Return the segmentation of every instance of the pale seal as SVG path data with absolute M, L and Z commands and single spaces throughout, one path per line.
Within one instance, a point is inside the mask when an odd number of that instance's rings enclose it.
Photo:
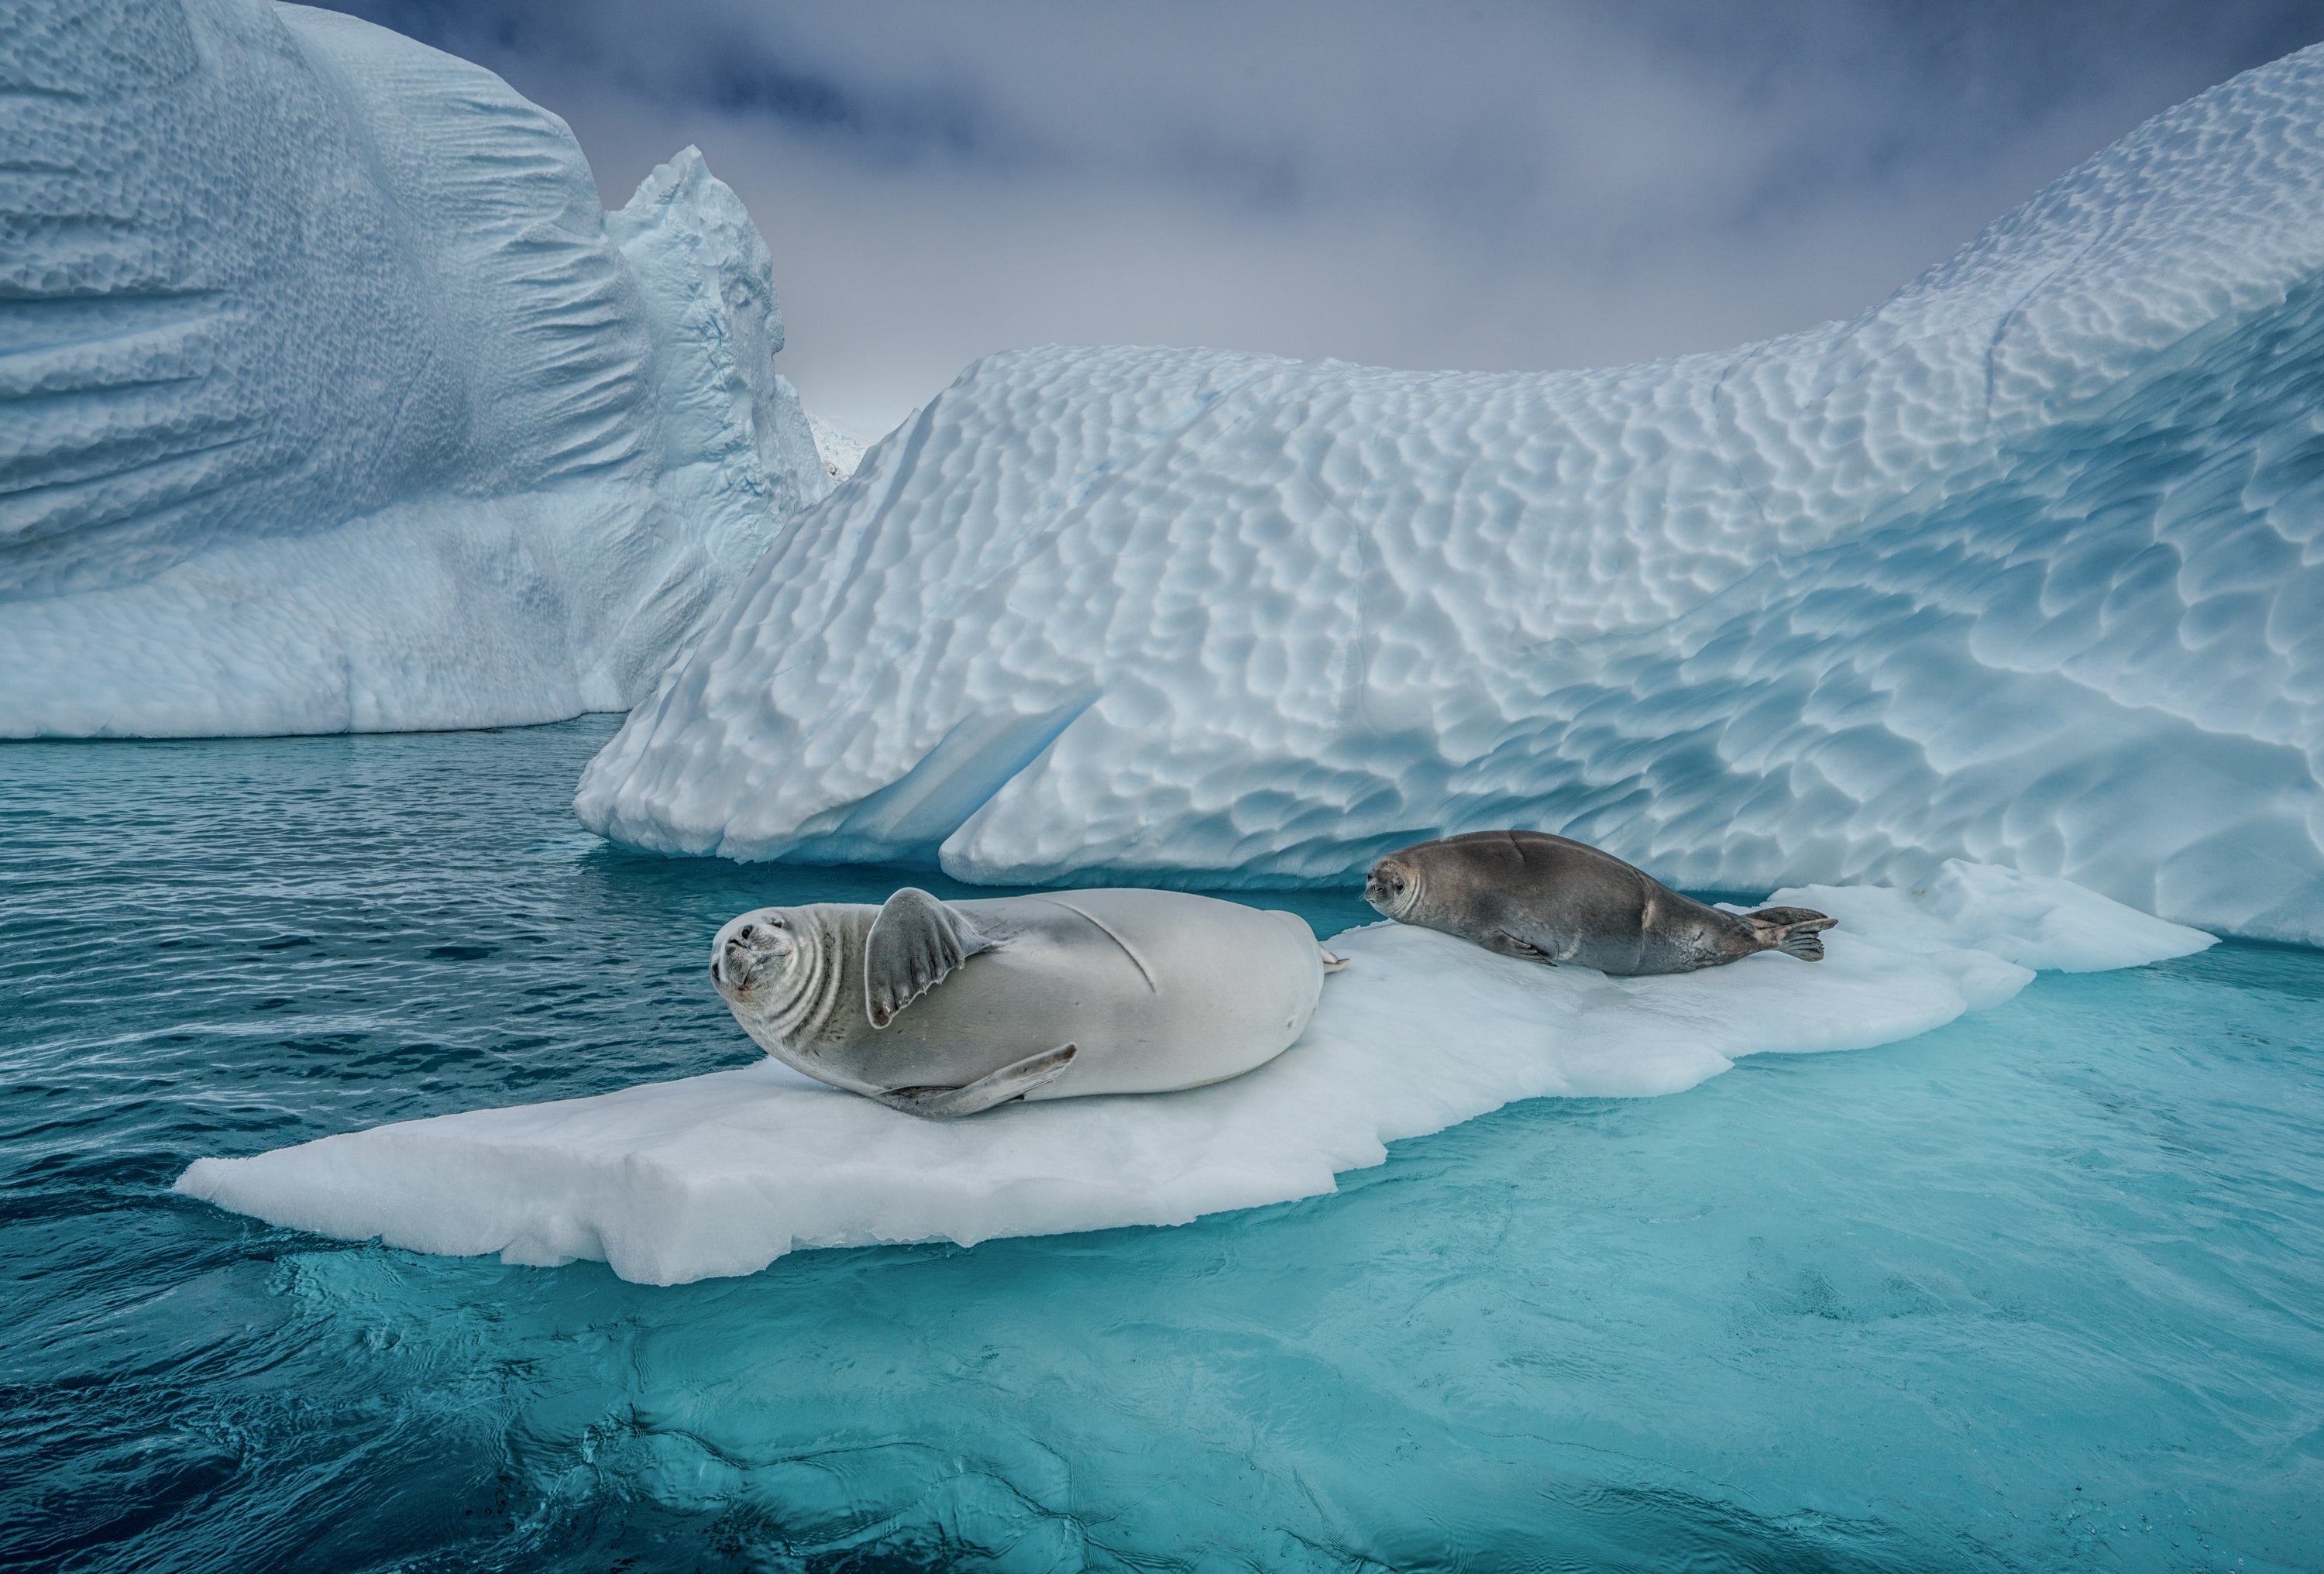
M 906 887 L 881 906 L 837 904 L 759 909 L 729 921 L 715 938 L 710 976 L 739 1023 L 770 1054 L 808 1076 L 922 1117 L 965 1116 L 1011 1100 L 1181 1090 L 1235 1077 L 1272 1059 L 1299 1037 L 1317 1004 L 1324 973 L 1341 967 L 1299 916 L 1175 891 L 1112 888 L 953 902 Z
M 1504 955 L 1547 964 L 1567 961 L 1609 974 L 1628 976 L 1683 972 L 1729 962 L 1771 949 L 1811 962 L 1822 959 L 1821 932 L 1838 921 L 1805 908 L 1771 907 L 1738 916 L 1673 891 L 1641 870 L 1601 851 L 1563 837 L 1526 831 L 1492 831 L 1457 835 L 1402 849 L 1378 861 L 1369 873 L 1364 897 L 1378 911 L 1397 921 L 1455 934 Z

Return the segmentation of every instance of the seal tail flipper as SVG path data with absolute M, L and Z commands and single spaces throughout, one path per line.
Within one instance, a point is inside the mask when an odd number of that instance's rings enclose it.
M 885 1028 L 898 1013 L 966 961 L 991 945 L 963 916 L 938 898 L 915 887 L 898 889 L 884 904 L 866 937 L 864 953 L 866 1015 L 873 1028 Z
M 927 1118 L 952 1118 L 970 1115 L 1023 1096 L 1058 1079 L 1070 1066 L 1077 1054 L 1077 1045 L 1069 1043 L 1023 1059 L 966 1085 L 955 1088 L 927 1087 L 900 1088 L 870 1095 L 881 1104 Z
M 1805 961 L 1821 961 L 1825 953 L 1820 932 L 1837 926 L 1838 920 L 1810 909 L 1781 907 L 1766 908 L 1746 915 L 1765 948 L 1775 950 Z
M 1349 963 L 1349 959 L 1335 954 L 1325 948 L 1319 946 L 1322 957 L 1323 971 L 1328 974 L 1334 973 L 1346 968 Z

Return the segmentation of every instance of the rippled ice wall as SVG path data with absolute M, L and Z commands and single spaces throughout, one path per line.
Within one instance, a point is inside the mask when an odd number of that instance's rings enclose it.
M 1109 870 L 1144 879 L 1324 879 L 1424 833 L 1515 823 L 1582 836 L 1692 888 L 1910 879 L 1950 855 L 2064 876 L 2173 919 L 2262 935 L 2324 940 L 2324 54 L 2311 50 L 2252 72 L 2155 119 L 1993 225 L 1961 253 L 1864 317 L 1732 352 L 1594 373 L 1427 375 L 1203 351 L 1041 348 L 979 363 L 760 565 L 710 631 L 587 772 L 577 806 L 590 826 L 648 848 L 813 861 L 934 858 L 965 879 L 1047 881 Z
M 766 248 L 737 200 L 687 149 L 609 217 L 567 127 L 481 69 L 346 16 L 254 0 L 35 0 L 14 6 L 0 78 L 0 735 L 333 732 L 535 722 L 632 704 L 794 511 L 831 487 L 795 394 L 770 364 L 783 340 Z

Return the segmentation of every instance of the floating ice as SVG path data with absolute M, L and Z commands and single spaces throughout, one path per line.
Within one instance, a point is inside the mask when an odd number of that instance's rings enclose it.
M 794 511 L 832 486 L 794 392 L 771 367 L 783 339 L 766 249 L 734 196 L 687 149 L 609 217 L 567 126 L 485 71 L 345 15 L 247 0 L 189 0 L 183 6 L 35 0 L 12 8 L 0 150 L 0 735 L 244 733 L 420 728 L 540 721 L 633 704 Z
M 1777 891 L 1768 904 L 1799 906 L 1824 912 L 1852 930 L 1877 934 L 1894 949 L 1926 952 L 1971 950 L 1987 953 L 2028 969 L 2080 972 L 2123 969 L 2201 949 L 2212 943 L 2210 937 L 2118 904 L 2064 879 L 2027 875 L 1998 867 L 1949 861 L 1933 878 L 1910 888 L 1806 886 Z
M 1991 226 L 1966 249 L 1865 316 L 1733 352 L 1595 373 L 1430 375 L 1202 351 L 1048 348 L 988 358 L 872 453 L 854 479 L 782 540 L 583 779 L 576 807 L 593 829 L 646 848 L 796 861 L 928 860 L 972 881 L 1145 879 L 1267 885 L 1338 877 L 1386 849 L 1441 832 L 1516 824 L 1579 836 L 1688 888 L 1757 889 L 1786 879 L 1900 882 L 1950 856 L 2066 877 L 2164 916 L 2255 934 L 2324 942 L 2324 51 L 2310 50 L 2240 78 L 2155 119 Z
M 2041 966 L 2124 966 L 2201 950 L 2211 937 L 2131 911 L 2063 882 L 1956 864 L 1913 892 L 1820 888 L 1775 893 L 1773 903 L 1812 899 L 1848 916 L 1819 965 L 1769 953 L 1692 975 L 1628 980 L 1508 960 L 1435 932 L 1385 924 L 1349 931 L 1329 942 L 1353 962 L 1331 979 L 1306 1036 L 1273 1063 L 1233 1081 L 1189 1092 L 1010 1106 L 958 1122 L 927 1122 L 805 1080 L 775 1063 L 570 1100 L 407 1121 L 241 1159 L 202 1158 L 186 1170 L 177 1190 L 278 1224 L 426 1251 L 542 1265 L 601 1257 L 625 1279 L 662 1284 L 752 1272 L 797 1247 L 1037 1234 L 1192 1220 L 1197 1215 L 1329 1192 L 1335 1172 L 1380 1164 L 1386 1142 L 1430 1133 L 1524 1097 L 1661 1095 L 1695 1085 L 1746 1054 L 1845 1050 L 1896 1041 L 2012 998 Z

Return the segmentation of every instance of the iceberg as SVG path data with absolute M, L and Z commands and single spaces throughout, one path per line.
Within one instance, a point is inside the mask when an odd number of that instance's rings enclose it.
M 349 16 L 254 0 L 126 5 L 33 0 L 13 15 L 0 120 L 0 736 L 239 734 L 443 728 L 547 721 L 634 704 L 795 513 L 833 486 L 795 391 L 771 365 L 784 338 L 766 247 L 736 198 L 688 148 L 608 216 L 568 129 L 486 71 Z
M 849 478 L 860 465 L 863 452 L 863 444 L 852 435 L 823 420 L 810 416 L 809 424 L 815 444 L 825 472 L 834 483 Z
M 1747 1054 L 1849 1050 L 1897 1041 L 2011 999 L 2043 968 L 2118 968 L 2197 952 L 2212 937 L 2132 911 L 2061 880 L 1954 862 L 1913 889 L 1792 888 L 1766 898 L 1847 914 L 1819 965 L 1769 953 L 1697 973 L 1630 980 L 1513 961 L 1433 931 L 1382 923 L 1345 932 L 1327 943 L 1351 964 L 1330 980 L 1307 1034 L 1276 1060 L 1235 1080 L 1185 1092 L 1015 1104 L 958 1121 L 926 1121 L 807 1080 L 775 1062 L 569 1100 L 410 1120 L 243 1158 L 199 1158 L 182 1174 L 175 1190 L 279 1225 L 429 1252 L 541 1266 L 602 1258 L 622 1278 L 659 1284 L 752 1273 L 795 1248 L 1015 1236 L 1161 1224 L 1333 1192 L 1335 1173 L 1383 1163 L 1387 1142 L 1431 1133 L 1522 1098 L 1660 1095 L 1694 1086 Z
M 1438 833 L 1514 824 L 1598 843 L 1683 888 L 1740 891 L 1797 879 L 1908 884 L 1952 858 L 2069 879 L 2129 905 L 2205 927 L 2315 943 L 2324 932 L 2324 51 L 2303 51 L 2161 115 L 2036 195 L 1873 311 L 1736 351 L 1603 371 L 1514 375 L 1406 373 L 1202 350 L 1044 347 L 977 363 L 781 539 L 582 778 L 576 807 L 588 827 L 635 847 L 753 860 L 934 863 L 966 881 L 1281 885 L 1336 879 L 1386 850 Z

